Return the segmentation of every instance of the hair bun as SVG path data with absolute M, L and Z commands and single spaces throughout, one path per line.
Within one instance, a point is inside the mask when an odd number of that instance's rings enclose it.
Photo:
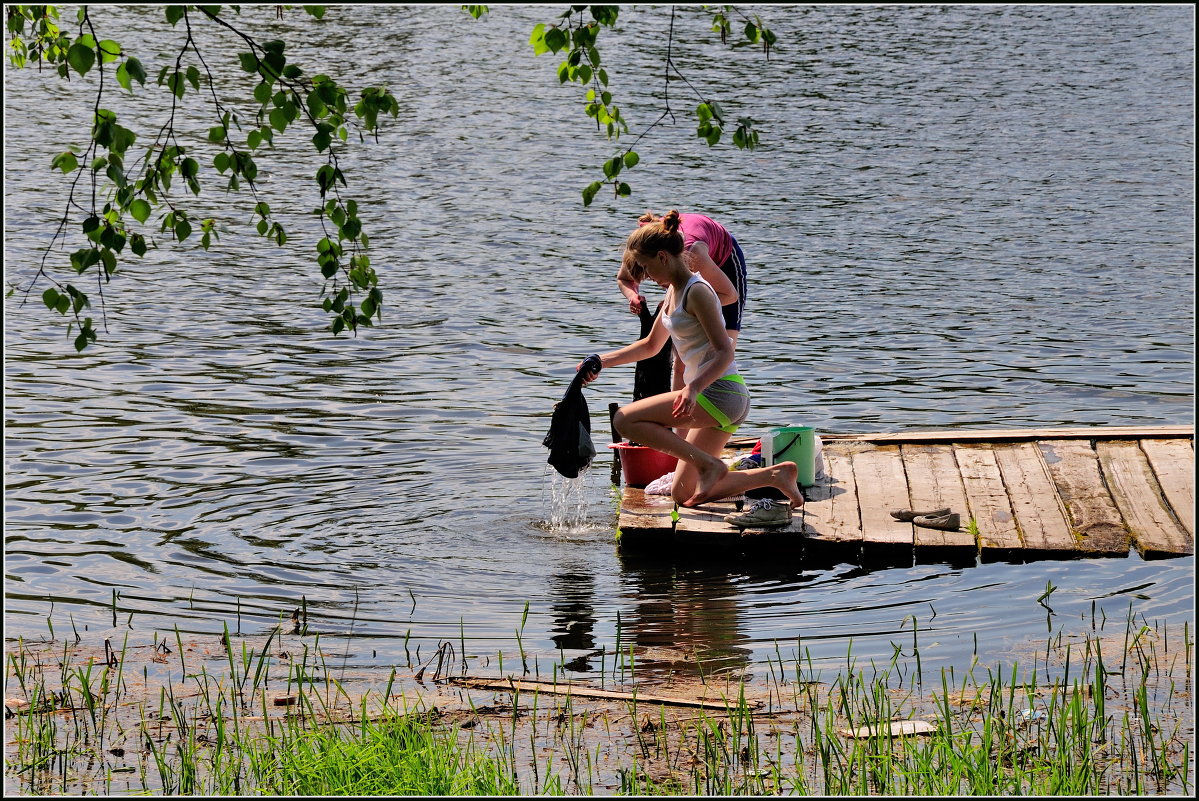
M 672 209 L 661 218 L 661 223 L 668 233 L 673 233 L 678 231 L 681 224 L 681 214 L 677 209 Z

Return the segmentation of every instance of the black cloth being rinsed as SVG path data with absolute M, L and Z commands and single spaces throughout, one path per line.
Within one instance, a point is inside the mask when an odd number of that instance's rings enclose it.
M 598 356 L 589 356 L 571 382 L 562 399 L 555 405 L 549 430 L 543 440 L 543 445 L 551 450 L 547 460 L 562 476 L 572 479 L 577 477 L 582 470 L 589 466 L 596 453 L 591 437 L 590 415 L 582 390 L 584 380 L 588 372 L 598 372 L 600 368 Z
M 633 397 L 634 401 L 671 391 L 672 387 L 672 367 L 673 347 L 669 338 L 659 353 L 637 363 L 635 372 Z M 648 311 L 648 303 L 642 303 L 640 311 L 641 338 L 646 337 L 664 307 L 660 302 L 652 316 Z

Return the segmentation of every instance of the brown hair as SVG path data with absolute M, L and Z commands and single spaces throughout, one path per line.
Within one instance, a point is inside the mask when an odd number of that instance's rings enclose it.
M 643 281 L 646 276 L 646 270 L 635 260 L 634 251 L 650 256 L 654 255 L 663 250 L 675 256 L 681 255 L 684 248 L 684 240 L 680 231 L 681 215 L 677 210 L 672 209 L 659 219 L 654 217 L 652 211 L 648 211 L 639 218 L 639 227 L 628 236 L 621 267 L 636 281 Z

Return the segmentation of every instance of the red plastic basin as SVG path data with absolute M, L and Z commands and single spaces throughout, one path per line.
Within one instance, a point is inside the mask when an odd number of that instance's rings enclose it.
M 645 446 L 623 443 L 608 444 L 609 448 L 619 450 L 625 485 L 636 487 L 644 487 L 656 479 L 675 470 L 678 460 L 674 457 Z

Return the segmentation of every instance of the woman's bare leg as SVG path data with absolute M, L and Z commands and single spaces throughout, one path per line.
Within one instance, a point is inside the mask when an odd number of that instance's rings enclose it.
M 682 505 L 695 505 L 701 496 L 710 497 L 712 488 L 729 469 L 717 456 L 730 436 L 715 429 L 716 421 L 698 405 L 690 414 L 680 417 L 673 415 L 673 406 L 678 393 L 670 392 L 642 399 L 619 409 L 614 417 L 614 424 L 618 432 L 626 438 L 680 459 L 672 492 L 677 503 L 684 486 L 690 491 Z M 688 429 L 682 438 L 672 430 L 671 426 Z
M 677 466 L 671 495 L 682 506 L 692 506 L 711 500 L 743 494 L 746 490 L 769 486 L 776 488 L 786 496 L 794 508 L 805 502 L 797 486 L 797 466 L 792 462 L 784 462 L 770 467 L 731 472 L 718 456 L 732 435 L 715 429 L 716 421 L 699 406 L 687 417 L 675 417 L 672 410 L 676 393 L 670 392 L 640 400 L 619 409 L 614 418 L 615 427 L 624 437 L 673 456 L 680 460 Z M 689 428 L 683 438 L 674 433 L 670 426 Z

